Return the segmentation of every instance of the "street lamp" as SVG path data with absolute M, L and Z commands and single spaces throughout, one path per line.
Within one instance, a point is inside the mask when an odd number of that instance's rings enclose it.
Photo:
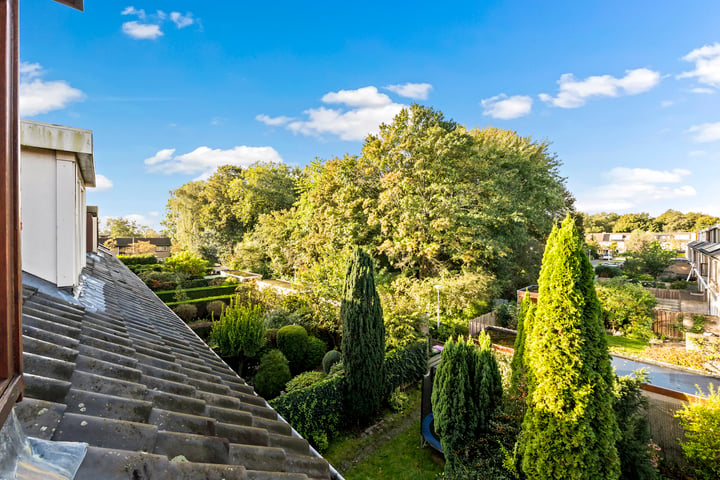
M 433 286 L 436 289 L 437 293 L 437 327 L 439 331 L 440 323 L 440 293 L 441 285 L 437 284 Z

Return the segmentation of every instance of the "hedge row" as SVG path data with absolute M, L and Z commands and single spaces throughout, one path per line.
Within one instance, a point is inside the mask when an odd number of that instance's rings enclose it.
M 143 254 L 139 255 L 119 255 L 116 257 L 126 265 L 148 265 L 157 264 L 158 262 L 157 258 L 152 254 Z
M 308 387 L 292 391 L 270 401 L 270 405 L 294 427 L 302 437 L 310 441 L 321 451 L 325 450 L 328 446 L 329 439 L 338 434 L 344 414 L 344 406 L 345 380 L 343 376 L 334 376 Z
M 195 300 L 218 296 L 234 294 L 236 287 L 235 285 L 224 285 L 220 286 L 204 287 L 183 289 L 184 292 L 189 300 Z M 156 295 L 165 303 L 174 302 L 177 290 L 165 290 L 163 291 L 155 291 Z
M 229 300 L 235 297 L 233 293 L 232 295 L 223 295 L 190 300 L 178 302 L 177 301 L 171 302 L 166 303 L 167 306 L 172 308 L 173 307 L 182 304 L 191 304 L 199 307 L 202 304 L 217 300 Z
M 402 349 L 395 350 L 385 355 L 386 391 L 388 395 L 398 387 L 410 383 L 421 380 L 423 376 L 427 373 L 427 344 L 424 340 L 413 343 Z

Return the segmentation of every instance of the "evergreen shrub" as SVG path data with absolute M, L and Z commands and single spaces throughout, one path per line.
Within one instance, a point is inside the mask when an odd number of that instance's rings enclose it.
M 267 344 L 272 348 L 277 348 L 277 335 L 278 329 L 274 328 L 266 328 L 266 334 Z
M 305 356 L 307 351 L 308 341 L 308 334 L 305 328 L 299 325 L 288 325 L 279 329 L 277 333 L 277 345 L 286 357 L 290 363 L 290 368 L 294 375 L 301 372 L 305 364 Z
M 301 436 L 309 441 L 321 452 L 327 449 L 329 440 L 338 434 L 340 428 L 345 425 L 343 411 L 345 399 L 345 376 L 332 376 L 309 387 L 292 391 L 272 400 L 270 404 Z
M 183 289 L 186 295 L 188 300 L 205 299 L 205 298 L 232 295 L 235 291 L 234 286 L 220 286 L 208 287 L 203 287 L 189 288 Z M 172 302 L 175 294 L 175 290 L 165 290 L 163 291 L 155 291 L 156 295 L 164 302 Z
M 327 346 L 323 340 L 313 336 L 308 337 L 304 368 L 307 370 L 313 369 L 320 365 L 327 350 Z
M 213 319 L 219 319 L 228 305 L 224 302 L 220 300 L 214 300 L 206 304 L 206 310 L 207 314 L 212 316 Z
M 198 310 L 196 306 L 189 304 L 180 304 L 173 308 L 173 310 L 184 322 L 188 323 L 194 320 L 197 316 Z
M 262 311 L 259 306 L 239 305 L 233 302 L 224 312 L 218 321 L 213 322 L 211 338 L 218 348 L 221 355 L 232 357 L 237 356 L 252 358 L 258 354 L 266 342 Z
M 303 388 L 306 388 L 317 383 L 322 380 L 328 376 L 323 372 L 315 371 L 308 371 L 300 374 L 294 377 L 289 381 L 287 383 L 285 387 L 285 391 L 289 393 L 289 392 Z
M 126 265 L 153 265 L 158 263 L 157 258 L 153 254 L 147 253 L 149 254 L 129 255 L 118 255 L 117 258 Z
M 427 372 L 428 367 L 427 362 L 428 358 L 427 353 L 427 342 L 423 340 L 409 345 L 404 348 L 391 351 L 386 354 L 385 359 L 385 369 L 386 377 L 385 381 L 386 395 L 388 395 L 397 388 L 420 380 Z
M 262 356 L 257 372 L 254 379 L 254 383 L 257 393 L 267 400 L 277 397 L 284 388 L 287 382 L 292 378 L 287 360 L 280 350 L 274 349 Z
M 624 273 L 622 271 L 620 268 L 608 265 L 601 265 L 603 264 L 595 266 L 595 273 L 598 277 L 605 278 L 612 278 L 620 276 Z
M 341 353 L 337 350 L 329 350 L 324 356 L 322 360 L 323 371 L 327 374 L 330 373 L 332 367 L 337 363 L 341 362 L 342 358 Z

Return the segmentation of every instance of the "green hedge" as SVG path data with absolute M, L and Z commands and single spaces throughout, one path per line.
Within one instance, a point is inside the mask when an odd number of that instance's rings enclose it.
M 327 449 L 329 440 L 336 436 L 342 426 L 345 387 L 344 376 L 334 376 L 308 387 L 292 391 L 270 401 L 270 405 L 293 426 L 303 438 L 307 439 L 321 452 Z
M 209 297 L 234 294 L 236 286 L 232 285 L 224 286 L 204 287 L 183 289 L 189 300 L 194 300 L 205 299 Z M 175 301 L 176 290 L 166 290 L 154 292 L 164 302 L 168 304 Z
M 126 265 L 148 265 L 157 264 L 158 262 L 157 258 L 153 254 L 149 254 L 133 255 L 119 255 L 116 257 Z
M 167 302 L 166 305 L 172 308 L 172 307 L 176 306 L 180 304 L 192 304 L 198 306 L 202 303 L 204 307 L 204 304 L 211 301 L 220 300 L 229 300 L 235 297 L 234 293 L 233 295 L 225 295 L 203 298 L 190 300 L 179 302 L 173 301 L 175 302 Z
M 420 380 L 427 372 L 427 363 L 428 359 L 427 352 L 427 344 L 424 340 L 413 343 L 404 348 L 392 351 L 385 355 L 386 389 L 387 396 L 397 388 L 397 387 Z

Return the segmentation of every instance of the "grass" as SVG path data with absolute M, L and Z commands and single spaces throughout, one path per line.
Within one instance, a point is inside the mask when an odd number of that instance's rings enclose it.
M 420 448 L 420 413 L 421 391 L 418 387 L 406 392 L 410 399 L 401 413 L 386 411 L 381 422 L 370 429 L 371 433 L 360 431 L 348 432 L 332 441 L 328 449 L 323 455 L 348 480 L 375 479 L 407 479 L 411 480 L 432 479 L 444 469 L 444 459 L 429 447 Z
M 641 356 L 645 349 L 649 347 L 649 343 L 646 341 L 628 338 L 624 336 L 618 336 L 608 335 L 607 337 L 608 346 L 611 354 L 616 354 L 634 356 Z
M 377 479 L 430 480 L 435 478 L 437 474 L 444 470 L 444 461 L 441 456 L 429 447 L 420 447 L 420 419 L 418 418 L 409 428 L 388 442 L 363 461 L 350 469 L 343 476 L 348 480 L 373 480 Z

